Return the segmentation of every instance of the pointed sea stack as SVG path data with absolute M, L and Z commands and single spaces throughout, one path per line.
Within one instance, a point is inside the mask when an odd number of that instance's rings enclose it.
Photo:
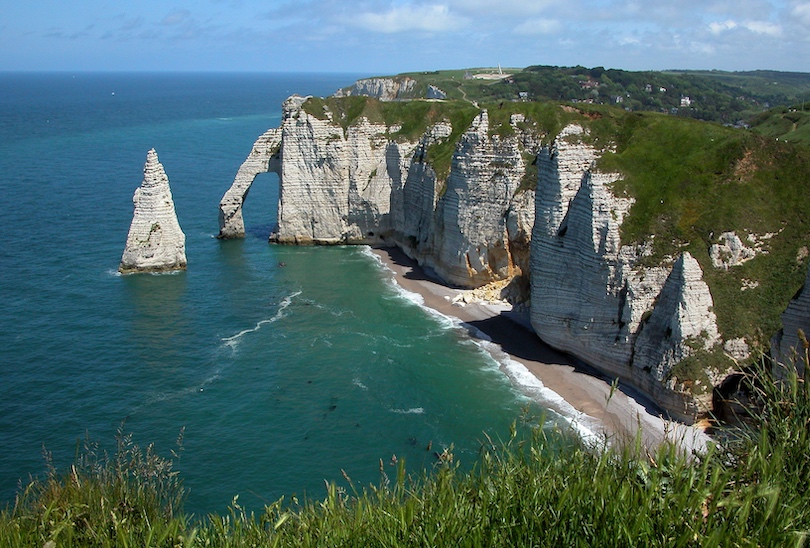
M 135 191 L 133 199 L 134 213 L 119 269 L 120 273 L 151 272 L 163 272 L 186 269 L 185 236 L 178 222 L 167 176 L 155 150 L 151 149 L 147 154 L 147 158 L 144 168 L 144 178 L 139 188 Z

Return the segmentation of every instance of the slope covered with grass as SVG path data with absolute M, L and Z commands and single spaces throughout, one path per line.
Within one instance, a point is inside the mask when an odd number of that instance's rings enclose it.
M 751 122 L 752 130 L 757 133 L 765 136 L 796 144 L 810 148 L 810 103 L 804 103 L 791 107 L 780 107 L 754 117 Z

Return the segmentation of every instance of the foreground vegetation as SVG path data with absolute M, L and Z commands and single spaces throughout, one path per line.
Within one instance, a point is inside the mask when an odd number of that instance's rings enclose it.
M 530 439 L 483 447 L 479 461 L 471 472 L 461 472 L 448 455 L 433 472 L 413 479 L 400 467 L 395 478 L 383 477 L 379 485 L 349 493 L 331 484 L 323 501 L 278 500 L 258 515 L 246 512 L 235 499 L 227 514 L 199 517 L 182 514 L 183 487 L 170 462 L 134 445 L 128 437 L 120 434 L 117 454 L 111 457 L 99 456 L 90 444 L 65 473 L 49 467 L 44 478 L 33 481 L 20 492 L 15 505 L 0 514 L 0 545 L 9 547 L 104 546 L 667 546 L 803 546 L 810 532 L 810 387 L 794 373 L 781 383 L 761 371 L 745 381 L 759 410 L 750 425 L 729 432 L 722 446 L 711 447 L 705 454 L 685 455 L 673 444 L 648 452 L 637 446 L 592 448 L 575 442 L 561 446 L 539 431 Z

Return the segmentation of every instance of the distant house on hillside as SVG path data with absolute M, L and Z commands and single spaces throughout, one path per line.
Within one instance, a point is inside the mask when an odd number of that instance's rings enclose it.
M 692 101 L 690 97 L 682 95 L 680 101 L 680 106 L 683 107 L 689 107 L 692 105 Z

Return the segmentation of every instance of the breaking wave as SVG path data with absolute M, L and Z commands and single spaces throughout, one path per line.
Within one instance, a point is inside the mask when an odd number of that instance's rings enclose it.
M 241 339 L 246 335 L 259 331 L 264 325 L 271 324 L 285 317 L 285 309 L 290 306 L 294 298 L 301 294 L 301 290 L 289 295 L 282 300 L 276 313 L 273 317 L 259 321 L 253 328 L 245 329 L 232 336 L 223 338 L 221 339 L 225 346 L 227 346 L 234 350 L 236 350 Z

